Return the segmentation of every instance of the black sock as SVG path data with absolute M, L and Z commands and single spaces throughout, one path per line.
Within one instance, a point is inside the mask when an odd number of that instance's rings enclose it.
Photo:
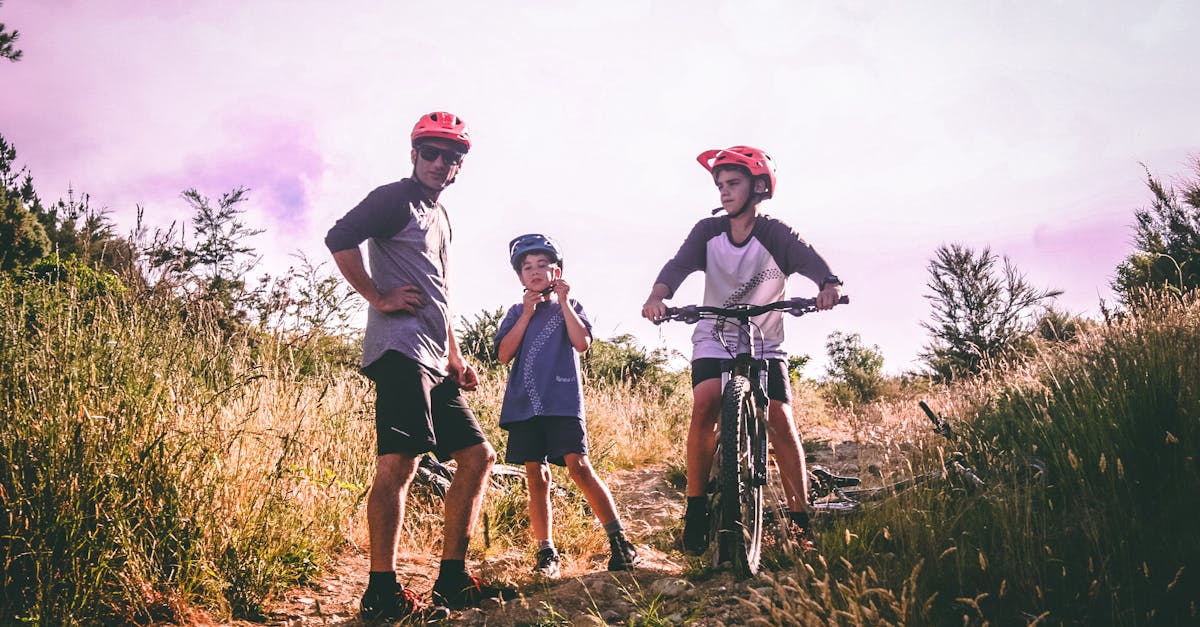
M 445 582 L 457 584 L 467 580 L 469 577 L 465 565 L 465 560 L 451 560 L 443 559 L 440 563 L 438 582 Z
M 386 590 L 400 587 L 394 571 L 370 571 L 369 575 L 368 590 Z
M 803 529 L 810 529 L 810 519 L 807 511 L 800 512 L 792 511 L 788 513 L 792 522 Z
M 686 498 L 686 518 L 692 518 L 707 514 L 708 500 L 707 496 L 690 496 Z

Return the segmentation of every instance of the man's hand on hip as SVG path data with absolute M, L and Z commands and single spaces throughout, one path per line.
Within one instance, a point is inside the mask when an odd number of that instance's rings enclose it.
M 425 306 L 425 298 L 420 288 L 414 285 L 404 285 L 380 294 L 377 300 L 371 303 L 374 308 L 383 313 L 389 313 L 402 312 L 415 315 L 416 309 Z

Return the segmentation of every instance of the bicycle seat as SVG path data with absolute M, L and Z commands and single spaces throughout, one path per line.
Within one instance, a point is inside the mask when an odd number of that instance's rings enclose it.
M 823 486 L 831 488 L 851 487 L 860 485 L 860 479 L 856 477 L 844 476 L 835 475 L 824 468 L 820 466 L 812 466 L 809 471 L 812 476 Z

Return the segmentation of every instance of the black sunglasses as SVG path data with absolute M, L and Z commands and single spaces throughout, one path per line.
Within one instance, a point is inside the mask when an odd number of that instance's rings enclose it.
M 417 148 L 418 155 L 425 161 L 433 162 L 437 160 L 440 156 L 445 164 L 453 166 L 460 164 L 466 153 L 447 149 L 442 149 L 432 146 L 425 145 Z

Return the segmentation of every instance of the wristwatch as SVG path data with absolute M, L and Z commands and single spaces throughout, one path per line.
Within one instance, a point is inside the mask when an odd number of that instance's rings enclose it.
M 844 285 L 843 281 L 835 275 L 830 275 L 822 279 L 819 285 L 819 289 L 822 290 L 829 284 L 840 286 Z

